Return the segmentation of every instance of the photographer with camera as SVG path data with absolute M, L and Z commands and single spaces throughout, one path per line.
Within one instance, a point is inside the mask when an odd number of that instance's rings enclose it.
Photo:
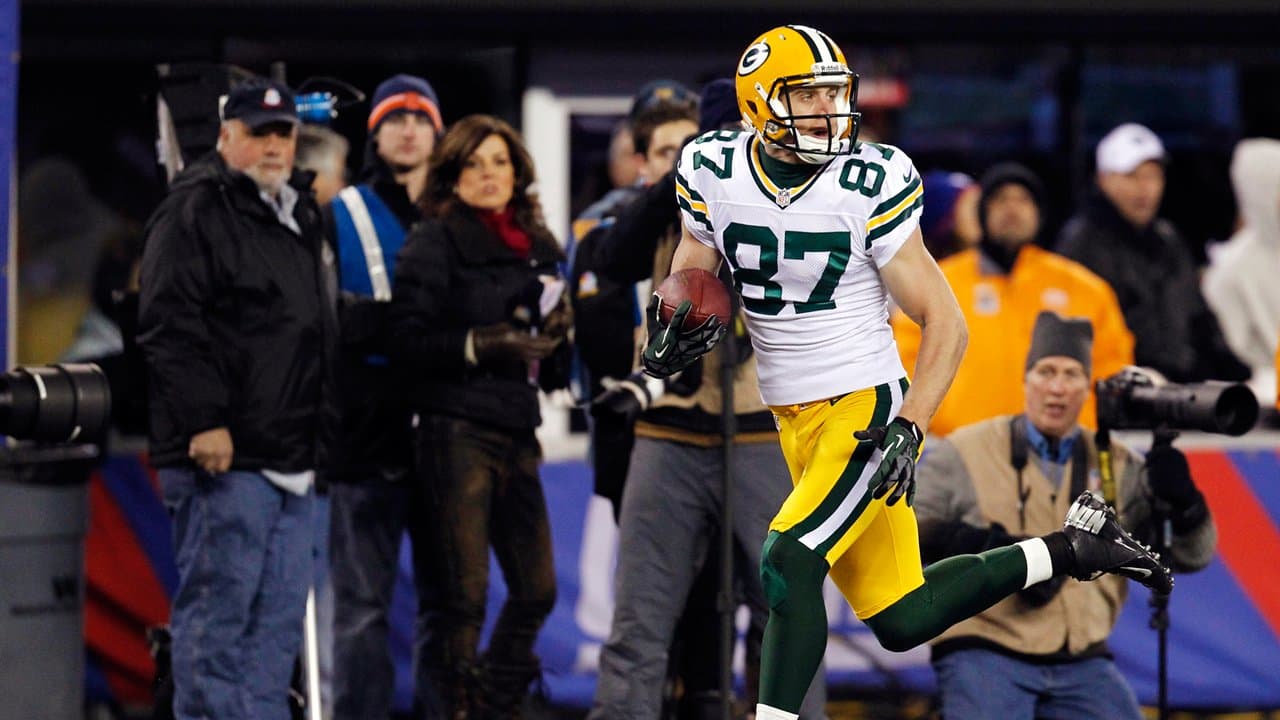
M 919 519 L 922 557 L 926 562 L 1007 545 L 1054 530 L 1073 499 L 1085 490 L 1099 491 L 1100 463 L 1096 433 L 1079 426 L 1079 415 L 1090 389 L 1092 328 L 1086 320 L 1063 318 L 1046 310 L 1038 315 L 1025 365 L 1025 410 L 1021 415 L 997 417 L 960 428 L 934 444 L 920 466 L 915 509 Z M 1106 644 L 1128 589 L 1123 577 L 1109 575 L 1087 583 L 1060 576 L 1027 588 L 941 634 L 931 645 L 944 716 L 1022 718 L 1061 716 L 1116 719 L 1141 717 L 1134 693 L 1116 669 Z M 1167 434 L 1161 434 L 1145 459 L 1117 443 L 1110 443 L 1116 497 L 1105 499 L 1117 509 L 1122 526 L 1146 543 L 1160 531 L 1156 514 L 1169 518 L 1173 534 L 1168 560 L 1175 571 L 1190 572 L 1205 567 L 1215 553 L 1216 527 L 1182 453 L 1171 445 Z
M 138 341 L 147 359 L 150 409 L 150 451 L 173 522 L 179 585 L 172 604 L 172 661 L 176 718 L 280 720 L 290 717 L 287 699 L 293 662 L 302 643 L 305 604 L 312 573 L 314 472 L 324 466 L 326 443 L 336 422 L 332 367 L 338 334 L 333 303 L 334 268 L 308 174 L 294 170 L 298 122 L 292 91 L 281 83 L 255 77 L 232 88 L 224 105 L 216 151 L 182 170 L 148 224 L 140 277 Z

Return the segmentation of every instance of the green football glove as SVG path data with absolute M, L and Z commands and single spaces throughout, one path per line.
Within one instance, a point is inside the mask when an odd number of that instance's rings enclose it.
M 880 463 L 869 482 L 875 500 L 889 494 L 886 504 L 892 506 L 905 496 L 908 508 L 913 504 L 915 488 L 915 464 L 924 435 L 913 422 L 899 416 L 894 418 L 887 426 L 877 426 L 853 433 L 855 440 L 873 442 L 881 451 Z
M 669 323 L 663 324 L 660 317 L 660 297 L 655 294 L 651 299 L 646 312 L 649 322 L 649 340 L 642 356 L 642 364 L 649 375 L 659 378 L 667 378 L 681 371 L 713 348 L 726 333 L 727 327 L 721 319 L 713 315 L 699 326 L 686 328 L 686 318 L 692 307 L 692 303 L 686 299 L 679 305 L 673 314 Z

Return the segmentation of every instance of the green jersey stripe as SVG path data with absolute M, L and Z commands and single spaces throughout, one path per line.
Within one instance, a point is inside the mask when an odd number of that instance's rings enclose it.
M 703 213 L 692 208 L 690 204 L 684 198 L 677 195 L 678 205 L 690 215 L 692 219 L 702 224 L 709 231 L 714 232 L 714 229 L 710 222 L 708 217 Z
M 866 249 L 870 249 L 874 241 L 886 235 L 906 220 L 918 209 L 922 207 L 923 203 L 923 196 L 916 199 L 913 203 L 904 209 L 895 217 L 891 220 L 881 225 L 867 235 L 866 242 Z
M 705 204 L 705 199 L 698 193 L 691 188 L 682 176 L 677 173 L 675 176 L 677 182 L 681 188 L 683 188 L 694 201 Z
M 889 199 L 879 204 L 872 212 L 870 216 L 869 221 L 873 220 L 882 214 L 891 210 L 895 207 L 911 194 L 921 183 L 921 178 L 917 176 L 900 192 Z

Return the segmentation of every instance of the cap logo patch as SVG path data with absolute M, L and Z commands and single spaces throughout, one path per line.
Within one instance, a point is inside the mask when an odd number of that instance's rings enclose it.
M 280 93 L 274 88 L 268 88 L 265 92 L 263 98 L 263 106 L 269 108 L 276 108 L 280 107 L 282 100 Z

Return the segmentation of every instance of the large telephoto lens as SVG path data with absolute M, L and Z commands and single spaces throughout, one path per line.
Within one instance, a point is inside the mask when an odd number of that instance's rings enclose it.
M 19 439 L 41 442 L 93 442 L 100 439 L 108 426 L 110 415 L 110 393 L 107 378 L 98 366 L 91 364 L 61 364 L 56 365 L 16 368 L 0 376 L 0 433 Z
M 1255 395 L 1243 384 L 1211 381 L 1202 383 L 1134 388 L 1127 402 L 1127 410 L 1132 416 L 1145 420 L 1144 427 L 1155 427 L 1162 424 L 1171 429 L 1187 429 L 1238 436 L 1250 430 L 1256 422 L 1259 410 Z

